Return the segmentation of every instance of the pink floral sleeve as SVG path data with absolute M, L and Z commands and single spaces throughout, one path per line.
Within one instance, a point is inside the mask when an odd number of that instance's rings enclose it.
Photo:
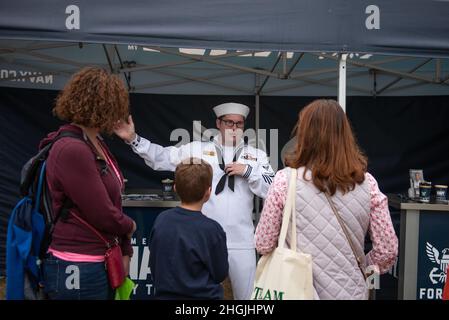
M 260 219 L 256 229 L 255 236 L 256 250 L 263 255 L 270 253 L 276 247 L 281 226 L 283 209 L 286 201 L 288 185 L 288 177 L 285 169 L 277 172 L 273 182 L 270 187 L 266 198 L 264 204 Z
M 377 182 L 371 174 L 367 173 L 367 178 L 371 188 L 371 201 L 370 222 L 369 231 L 373 247 L 371 251 L 367 254 L 367 265 L 373 265 L 381 273 L 386 273 L 396 260 L 398 252 L 398 240 L 394 230 L 388 206 L 388 198 L 379 190 Z

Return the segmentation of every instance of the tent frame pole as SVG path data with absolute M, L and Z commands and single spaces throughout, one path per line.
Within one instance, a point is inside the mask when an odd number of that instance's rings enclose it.
M 397 77 L 397 78 L 386 85 L 375 93 L 377 95 L 381 94 L 385 91 L 390 88 L 403 79 L 403 77 Z M 430 58 L 422 62 L 408 72 L 410 74 L 416 71 L 423 66 L 429 62 L 433 60 L 433 58 Z
M 260 75 L 256 74 L 255 75 L 255 85 L 254 89 L 255 97 L 255 121 L 256 141 L 256 148 L 259 148 L 259 137 L 258 133 L 260 128 L 260 94 L 261 90 L 260 79 Z M 267 79 L 266 78 L 263 85 L 265 84 Z
M 194 56 L 190 55 L 161 48 L 151 48 L 159 51 L 164 53 L 178 56 L 185 57 L 195 60 L 207 63 L 219 65 L 231 68 L 236 68 L 234 69 L 245 71 L 249 73 L 254 73 L 271 76 L 277 78 L 282 78 L 279 74 L 269 72 L 265 70 L 261 69 L 257 69 L 249 67 L 246 67 L 239 65 L 222 61 L 220 61 L 217 59 L 206 58 L 201 56 Z
M 151 69 L 156 69 L 168 67 L 181 65 L 190 64 L 201 62 L 196 59 L 189 57 L 191 56 L 187 57 L 183 56 L 189 60 L 181 61 L 176 61 L 159 64 L 153 65 L 148 65 L 131 67 L 122 69 L 121 72 L 130 72 L 145 71 Z M 209 58 L 212 60 L 217 60 L 223 58 L 232 57 L 236 57 L 244 55 L 250 53 L 250 54 L 255 53 L 252 51 L 246 51 L 242 52 L 237 52 L 229 53 L 222 55 L 216 56 Z M 151 50 L 155 50 L 157 49 L 153 49 Z M 187 54 L 182 54 L 185 55 Z
M 343 53 L 345 54 L 340 54 L 339 61 L 339 72 L 338 93 L 338 101 L 345 113 L 346 111 L 346 65 L 347 55 L 349 54 Z
M 40 45 L 32 46 L 20 49 L 20 50 L 24 50 L 22 52 L 28 52 L 47 49 L 52 49 L 63 48 L 79 46 L 79 44 L 75 43 L 55 43 L 57 44 Z M 2 47 L 4 48 L 0 48 L 0 55 L 7 54 L 11 54 L 16 52 L 18 48 L 12 48 Z
M 125 71 L 123 74 L 125 78 L 129 92 L 133 91 L 133 89 L 131 85 L 131 72 L 126 73 Z M 124 68 L 124 64 L 121 58 L 120 52 L 119 51 L 117 45 L 114 45 L 114 49 L 120 64 L 120 69 L 122 69 Z
M 433 80 L 433 79 L 403 72 L 377 66 L 374 64 L 363 63 L 355 61 L 351 60 L 347 60 L 347 63 L 358 67 L 364 67 L 364 68 L 376 70 L 376 71 L 394 75 L 401 76 L 401 77 L 419 81 L 435 84 L 438 84 L 442 82 L 439 82 Z M 339 60 L 339 58 L 323 54 L 316 54 L 312 53 L 312 54 L 317 56 L 321 56 L 325 58 L 335 60 Z
M 270 76 L 267 75 L 264 80 L 262 84 L 259 86 L 258 82 L 259 80 L 258 74 L 256 74 L 256 102 L 257 100 L 257 95 L 258 97 L 261 93 L 264 87 L 268 81 L 270 77 Z M 282 56 L 280 54 L 272 67 L 270 72 L 273 72 L 280 61 Z
M 151 70 L 151 72 L 155 72 L 156 73 L 170 76 L 183 79 L 188 81 L 192 81 L 206 84 L 236 91 L 241 92 L 247 95 L 251 95 L 253 92 L 251 91 L 252 89 L 245 90 L 244 88 L 230 85 L 229 84 L 221 83 L 217 81 L 213 81 L 212 82 L 211 77 L 197 77 L 183 74 L 178 72 L 170 71 L 164 70 L 166 71 L 158 70 Z
M 194 81 L 248 94 L 253 89 L 237 87 L 230 84 L 210 80 L 248 74 L 259 74 L 261 83 L 258 93 L 271 94 L 276 92 L 300 88 L 313 84 L 336 88 L 333 80 L 338 80 L 340 86 L 340 69 L 337 77 L 329 78 L 314 77 L 322 74 L 335 72 L 338 68 L 326 68 L 310 71 L 293 73 L 294 69 L 305 53 L 294 53 L 298 56 L 290 68 L 287 61 L 285 52 L 278 52 L 278 60 L 271 69 L 265 68 L 249 67 L 223 61 L 222 58 L 249 55 L 253 55 L 259 51 L 248 51 L 230 52 L 218 55 L 204 57 L 175 51 L 168 48 L 154 48 L 144 47 L 158 52 L 184 57 L 185 61 L 175 61 L 149 65 L 134 65 L 121 61 L 119 66 L 114 64 L 115 56 L 121 59 L 118 46 L 105 51 L 111 60 L 109 66 L 113 67 L 115 73 L 123 73 L 131 90 L 162 87 L 174 84 L 181 84 Z M 346 95 L 348 90 L 370 95 L 394 92 L 402 89 L 406 89 L 428 84 L 433 84 L 445 86 L 449 85 L 449 76 L 445 75 L 443 69 L 443 59 L 435 58 L 434 74 L 430 76 L 423 76 L 412 73 L 422 66 L 429 62 L 428 58 L 420 61 L 418 66 L 409 71 L 396 70 L 378 66 L 384 64 L 418 58 L 414 57 L 391 57 L 382 60 L 366 63 L 362 61 L 350 59 L 346 61 L 348 69 L 346 79 L 359 76 L 359 72 L 353 72 L 357 68 L 366 68 L 368 72 L 374 72 L 387 75 L 394 76 L 392 80 L 375 93 L 370 90 L 346 85 Z M 77 46 L 81 48 L 80 42 L 66 44 L 52 43 L 45 45 L 38 45 L 19 48 L 0 47 L 0 61 L 4 60 L 9 63 L 8 56 L 12 54 L 20 54 L 36 58 L 44 62 L 74 67 L 77 69 L 53 70 L 49 68 L 39 68 L 40 75 L 72 74 L 80 68 L 91 64 L 58 57 L 38 50 L 43 50 Z M 198 62 L 220 65 L 233 70 L 238 70 L 234 73 L 225 71 L 214 74 L 205 74 L 200 76 L 184 75 L 164 68 L 181 65 L 192 64 Z M 130 80 L 133 72 L 140 71 L 153 72 L 166 75 L 176 79 L 141 84 L 132 88 Z M 271 77 L 288 80 L 288 84 L 267 88 L 266 84 Z M 340 61 L 341 57 L 323 53 L 307 53 L 310 55 L 328 59 Z M 21 80 L 34 77 L 34 74 L 2 78 L 0 82 L 6 81 Z M 395 85 L 403 79 L 409 79 L 418 82 L 399 86 Z M 36 69 L 36 66 L 28 66 L 22 62 L 14 62 L 18 65 Z M 274 72 L 282 59 L 283 65 L 278 72 Z M 153 69 L 164 69 L 157 72 Z M 108 46 L 103 43 L 103 48 Z
M 176 85 L 190 82 L 192 80 L 181 79 L 177 79 L 175 80 L 168 80 L 164 81 L 145 84 L 144 84 L 137 86 L 133 86 L 134 90 L 148 89 L 167 86 L 172 85 Z M 226 72 L 209 75 L 205 76 L 200 79 L 207 80 L 237 76 L 244 74 L 246 74 L 240 71 L 231 70 Z M 146 71 L 151 72 L 158 72 L 160 71 L 148 70 Z
M 255 85 L 254 89 L 255 97 L 255 121 L 256 143 L 256 148 L 259 148 L 259 140 L 260 118 L 260 94 L 261 90 L 260 79 L 261 76 L 259 74 L 255 74 Z M 255 226 L 256 226 L 260 218 L 260 200 L 258 196 L 254 196 L 254 220 Z M 279 59 L 273 67 L 273 69 L 274 69 L 279 61 Z M 265 84 L 268 78 L 268 76 L 263 83 Z
M 274 87 L 268 90 L 264 90 L 265 94 L 270 94 L 281 91 L 305 87 L 312 85 L 318 85 L 333 88 L 335 88 L 336 84 L 332 83 L 340 77 L 331 76 L 333 77 L 324 78 L 318 80 L 310 78 L 305 78 L 307 77 L 295 79 L 296 83 L 291 84 L 289 85 Z M 365 94 L 371 94 L 371 91 L 366 89 L 354 86 L 347 86 L 347 89 Z M 359 71 L 359 72 L 355 72 L 348 75 L 347 74 L 347 78 L 353 78 L 357 77 L 366 76 L 366 71 Z M 335 73 L 339 68 L 333 68 Z

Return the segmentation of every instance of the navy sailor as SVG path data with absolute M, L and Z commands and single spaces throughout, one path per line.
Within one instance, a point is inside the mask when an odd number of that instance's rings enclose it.
M 156 144 L 136 134 L 134 124 L 130 115 L 128 123 L 122 122 L 117 126 L 115 133 L 131 146 L 132 150 L 144 159 L 145 163 L 155 170 L 174 171 L 177 165 L 183 160 L 192 157 L 200 158 L 208 162 L 213 167 L 212 195 L 207 203 L 203 207 L 203 213 L 218 222 L 226 232 L 229 264 L 229 276 L 232 286 L 233 293 L 236 300 L 249 299 L 253 289 L 256 265 L 256 259 L 254 241 L 254 226 L 252 216 L 254 195 L 265 198 L 274 175 L 273 170 L 264 151 L 247 144 L 242 137 L 246 118 L 250 109 L 245 105 L 237 103 L 224 103 L 213 108 L 216 116 L 216 125 L 220 133 L 207 142 L 196 141 L 177 147 L 172 146 L 164 147 Z

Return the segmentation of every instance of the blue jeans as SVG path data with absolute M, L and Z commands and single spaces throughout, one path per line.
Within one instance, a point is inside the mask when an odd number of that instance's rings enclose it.
M 62 260 L 50 254 L 45 260 L 43 265 L 44 281 L 44 290 L 50 299 L 59 300 L 107 300 L 113 298 L 113 291 L 109 284 L 104 262 L 98 262 L 94 263 L 86 262 L 73 262 Z

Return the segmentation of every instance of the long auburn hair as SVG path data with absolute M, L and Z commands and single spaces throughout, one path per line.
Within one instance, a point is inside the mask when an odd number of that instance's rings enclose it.
M 346 193 L 354 189 L 356 184 L 360 184 L 364 181 L 367 168 L 367 159 L 360 149 L 355 139 L 349 122 L 341 106 L 334 100 L 319 99 L 312 102 L 299 112 L 298 121 L 293 130 L 297 140 L 294 151 L 286 157 L 286 164 L 293 168 L 304 167 L 311 170 L 313 183 L 322 193 L 327 191 L 333 196 L 337 190 Z M 306 169 L 302 178 L 306 179 Z

